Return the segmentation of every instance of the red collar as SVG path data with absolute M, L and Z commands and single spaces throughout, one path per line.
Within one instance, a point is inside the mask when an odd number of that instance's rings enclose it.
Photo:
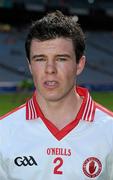
M 60 130 L 51 122 L 47 119 L 45 117 L 41 111 L 37 102 L 35 92 L 32 98 L 26 103 L 26 119 L 29 120 L 33 120 L 38 118 L 39 117 L 40 117 L 48 129 L 54 136 L 57 140 L 61 140 L 64 137 L 73 129 L 77 126 L 80 120 L 90 121 L 88 122 L 90 122 L 94 120 L 95 108 L 95 104 L 90 95 L 87 89 L 79 87 L 76 88 L 76 89 L 79 95 L 83 97 L 83 101 L 79 111 L 77 115 L 73 121 L 72 121 L 68 124 L 62 129 Z
M 90 95 L 87 89 L 86 88 L 78 87 L 76 89 L 78 94 L 83 97 L 83 101 L 80 109 L 77 115 L 76 119 L 81 120 L 79 119 L 85 120 L 90 122 L 94 120 L 95 108 L 95 104 Z M 39 117 L 44 118 L 44 116 L 40 109 L 36 99 L 36 94 L 34 93 L 33 97 L 29 100 L 27 101 L 26 106 L 26 120 L 33 120 L 38 118 Z

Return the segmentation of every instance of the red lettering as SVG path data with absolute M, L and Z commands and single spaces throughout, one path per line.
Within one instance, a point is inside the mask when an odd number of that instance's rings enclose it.
M 47 151 L 47 155 L 50 155 L 50 149 L 48 147 Z
M 71 156 L 71 149 L 61 148 L 47 148 L 47 155 L 58 155 L 67 156 Z
M 63 174 L 63 170 L 62 172 L 60 169 L 63 164 L 63 159 L 60 157 L 56 157 L 58 158 L 54 159 L 53 163 L 55 164 L 58 163 L 54 168 L 54 174 Z
M 51 148 L 52 152 L 52 156 L 53 155 L 57 154 L 55 152 L 55 148 Z
M 71 156 L 71 149 L 68 149 L 68 156 Z
M 59 155 L 59 148 L 56 148 L 56 155 Z

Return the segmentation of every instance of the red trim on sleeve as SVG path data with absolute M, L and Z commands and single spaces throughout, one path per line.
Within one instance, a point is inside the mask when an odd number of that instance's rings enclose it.
M 85 88 L 78 87 L 77 90 L 77 91 L 79 95 L 84 97 L 83 103 L 85 104 L 84 107 L 85 108 L 81 111 L 83 115 L 82 114 L 82 119 L 90 122 L 94 120 L 95 108 L 95 104 L 90 95 L 87 89 Z
M 30 120 L 37 119 L 39 116 L 36 110 L 35 103 L 34 102 L 34 98 L 32 98 L 26 102 L 26 120 Z

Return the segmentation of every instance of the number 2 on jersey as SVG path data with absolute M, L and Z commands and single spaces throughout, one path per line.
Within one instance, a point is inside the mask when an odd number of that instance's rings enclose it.
M 60 157 L 58 157 L 54 159 L 53 163 L 57 165 L 54 167 L 54 174 L 63 174 L 63 170 L 62 172 L 60 169 L 63 164 L 63 159 Z

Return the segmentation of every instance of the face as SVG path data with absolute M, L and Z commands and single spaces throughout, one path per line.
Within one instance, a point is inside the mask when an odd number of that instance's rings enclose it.
M 44 41 L 32 40 L 30 51 L 30 60 L 29 67 L 33 77 L 34 83 L 36 88 L 37 96 L 47 101 L 58 101 L 69 96 L 73 93 L 73 89 L 75 84 L 75 80 L 77 75 L 80 74 L 83 69 L 85 61 L 85 56 L 81 57 L 80 61 L 77 65 L 76 61 L 76 57 L 71 39 L 57 38 L 56 39 L 48 40 Z

